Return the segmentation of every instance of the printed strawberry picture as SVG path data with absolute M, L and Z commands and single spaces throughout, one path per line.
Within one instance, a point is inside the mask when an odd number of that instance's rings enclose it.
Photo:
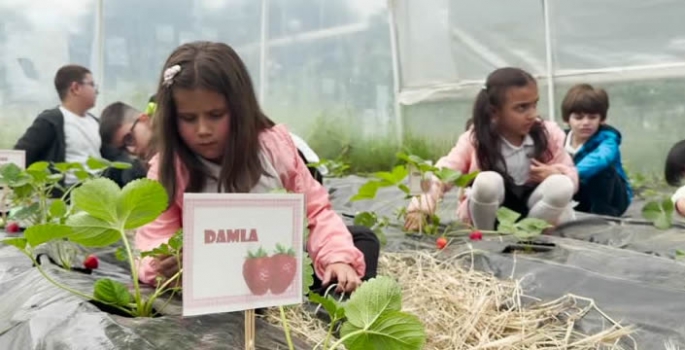
M 271 270 L 271 278 L 270 289 L 273 294 L 281 294 L 293 283 L 297 270 L 297 261 L 294 250 L 291 248 L 287 249 L 279 243 L 277 245 L 275 254 L 271 256 L 270 260 Z
M 260 247 L 256 253 L 249 251 L 243 265 L 243 276 L 246 283 L 253 295 L 265 295 L 269 289 L 271 280 L 271 259 L 268 257 L 266 252 Z

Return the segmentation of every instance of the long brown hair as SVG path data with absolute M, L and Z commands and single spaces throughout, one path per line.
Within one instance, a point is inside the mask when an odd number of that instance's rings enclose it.
M 159 82 L 157 96 L 157 108 L 153 124 L 156 135 L 156 149 L 160 152 L 159 173 L 159 180 L 168 192 L 171 201 L 176 196 L 177 184 L 175 161 L 179 160 L 188 173 L 189 179 L 186 188 L 186 192 L 200 192 L 205 185 L 209 172 L 201 161 L 181 139 L 178 129 L 178 118 L 172 92 L 175 89 L 205 89 L 225 96 L 228 105 L 230 122 L 227 146 L 222 159 L 217 191 L 232 192 L 249 192 L 254 186 L 265 171 L 259 157 L 260 148 L 259 137 L 260 132 L 275 125 L 262 111 L 258 103 L 247 68 L 234 50 L 226 44 L 210 42 L 191 42 L 183 45 L 174 50 L 164 65 Z M 173 78 L 172 84 L 168 87 L 163 84 L 165 69 L 178 65 L 182 68 Z
M 493 122 L 493 116 L 495 111 L 505 106 L 507 90 L 513 87 L 524 87 L 531 83 L 536 84 L 535 79 L 527 72 L 518 68 L 507 67 L 495 70 L 488 77 L 485 85 L 478 94 L 474 104 L 472 117 L 474 130 L 473 141 L 476 147 L 477 157 L 481 171 L 495 171 L 499 173 L 508 181 L 513 180 L 507 173 L 506 164 L 501 152 L 501 138 L 496 126 Z M 552 157 L 548 150 L 548 132 L 542 123 L 535 123 L 529 133 L 534 142 L 534 158 L 543 162 Z

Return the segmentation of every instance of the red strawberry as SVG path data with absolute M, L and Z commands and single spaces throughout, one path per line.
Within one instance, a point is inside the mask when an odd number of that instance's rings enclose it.
M 482 234 L 480 231 L 474 231 L 470 233 L 469 238 L 472 240 L 482 240 L 483 235 Z
M 92 270 L 97 269 L 99 265 L 99 261 L 96 255 L 90 254 L 92 255 L 89 255 L 84 259 L 83 264 L 84 268 Z
M 447 239 L 444 237 L 439 237 L 436 241 L 436 245 L 438 249 L 443 249 L 447 244 Z
M 18 223 L 14 222 L 9 222 L 6 226 L 5 230 L 6 230 L 7 233 L 18 233 L 20 230 Z
M 277 249 L 274 255 L 270 259 L 272 280 L 271 278 L 270 290 L 274 294 L 281 294 L 292 284 L 297 270 L 297 261 L 295 255 L 295 253 L 292 248 L 288 249 L 277 243 Z
M 270 265 L 270 259 L 261 247 L 256 253 L 248 252 L 248 256 L 243 265 L 243 276 L 246 283 L 253 295 L 263 295 L 268 291 L 271 280 Z

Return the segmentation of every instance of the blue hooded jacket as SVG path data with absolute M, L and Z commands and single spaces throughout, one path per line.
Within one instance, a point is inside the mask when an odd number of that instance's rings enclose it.
M 598 131 L 583 144 L 573 158 L 575 164 L 578 171 L 579 177 L 581 184 L 586 182 L 591 178 L 609 167 L 613 167 L 614 169 L 625 182 L 628 198 L 632 199 L 633 193 L 629 180 L 622 165 L 620 147 L 622 137 L 620 132 L 616 129 L 607 125 L 600 125 Z

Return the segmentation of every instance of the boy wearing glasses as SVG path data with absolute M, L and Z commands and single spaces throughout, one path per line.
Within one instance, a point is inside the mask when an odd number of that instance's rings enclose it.
M 52 163 L 67 162 L 75 162 L 85 164 L 89 156 L 100 158 L 101 139 L 98 130 L 99 126 L 98 119 L 87 112 L 95 106 L 98 90 L 91 73 L 87 68 L 76 65 L 67 65 L 60 68 L 55 75 L 54 84 L 61 102 L 58 107 L 43 111 L 17 142 L 13 149 L 25 150 L 27 166 L 39 161 L 47 161 Z M 68 186 L 76 182 L 76 178 L 68 175 L 63 183 Z
M 117 183 L 121 187 L 133 180 L 146 177 L 147 171 L 144 161 L 150 157 L 150 147 L 152 136 L 152 129 L 150 116 L 123 102 L 114 102 L 106 107 L 102 112 L 99 132 L 102 140 L 102 155 L 105 159 L 133 164 L 131 168 L 123 170 L 109 169 L 104 175 Z

